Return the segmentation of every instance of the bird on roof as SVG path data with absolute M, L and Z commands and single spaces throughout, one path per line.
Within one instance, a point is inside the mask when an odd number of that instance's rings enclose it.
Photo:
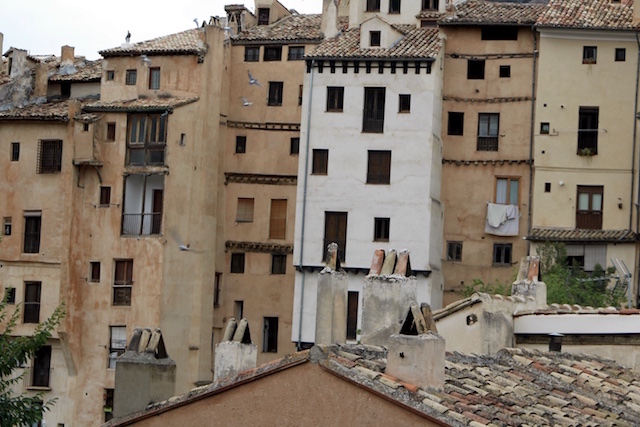
M 128 30 L 126 37 L 125 36 L 126 43 L 129 43 L 130 41 L 131 35 L 129 31 Z
M 252 105 L 252 101 L 251 103 L 247 98 L 243 97 L 241 97 L 242 102 L 244 107 L 247 107 Z
M 253 77 L 250 71 L 248 71 L 249 83 L 250 85 L 254 85 L 261 86 L 261 85 L 258 80 Z

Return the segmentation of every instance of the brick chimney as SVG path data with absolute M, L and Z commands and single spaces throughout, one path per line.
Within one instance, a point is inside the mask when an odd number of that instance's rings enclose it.
M 325 40 L 333 37 L 339 33 L 339 26 L 338 22 L 339 10 L 339 6 L 340 0 L 323 0 L 322 20 L 321 25 L 321 30 L 324 35 Z
M 337 343 L 344 343 L 346 339 L 348 284 L 347 276 L 345 272 L 339 269 L 338 246 L 335 242 L 328 245 L 325 267 L 319 274 L 317 288 L 317 298 L 315 340 L 315 344 L 320 345 L 327 345 Z
M 74 47 L 66 45 L 65 45 L 61 47 L 61 61 L 62 63 L 67 62 L 73 63 L 75 58 L 74 53 Z
M 252 344 L 247 319 L 241 319 L 238 323 L 234 317 L 228 320 L 222 342 L 215 345 L 215 353 L 214 381 L 224 378 L 235 376 L 243 371 L 257 367 L 257 346 Z

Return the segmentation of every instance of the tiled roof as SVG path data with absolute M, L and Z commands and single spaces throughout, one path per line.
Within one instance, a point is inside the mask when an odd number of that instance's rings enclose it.
M 60 121 L 65 122 L 69 121 L 68 112 L 69 105 L 67 100 L 62 102 L 58 102 L 39 104 L 34 104 L 21 108 L 14 108 L 0 112 L 0 120 L 31 120 L 54 121 Z
M 498 2 L 479 0 L 470 0 L 456 6 L 455 15 L 444 17 L 440 22 L 441 25 L 451 24 L 456 25 L 500 24 L 533 25 L 545 9 L 546 5 L 542 4 Z
M 617 2 L 609 0 L 550 0 L 545 12 L 538 18 L 536 26 L 542 27 L 594 29 L 627 30 L 640 28 L 640 23 L 633 24 L 633 0 L 624 0 Z
M 55 74 L 49 78 L 49 81 L 54 82 L 81 82 L 100 81 L 102 72 L 102 59 L 92 61 L 84 61 L 74 64 L 77 71 L 72 74 L 68 74 L 64 75 L 60 74 Z
M 404 25 L 392 24 L 392 27 L 404 35 L 400 41 L 389 49 L 381 48 L 360 49 L 360 28 L 356 27 L 348 30 L 330 39 L 323 42 L 305 57 L 311 58 L 360 59 L 397 59 L 434 58 L 438 53 L 442 45 L 437 29 L 418 28 L 414 25 Z
M 144 54 L 149 55 L 172 55 L 181 54 L 186 55 L 190 54 L 199 55 L 203 54 L 207 51 L 207 47 L 200 37 L 200 34 L 205 30 L 201 28 L 194 28 L 182 32 L 160 37 L 158 38 L 133 44 L 124 44 L 119 47 L 103 50 L 98 52 L 104 57 L 131 56 Z
M 438 11 L 434 11 L 426 10 L 425 11 L 421 11 L 416 17 L 419 19 L 437 20 L 442 18 L 446 15 L 443 13 Z
M 635 242 L 637 238 L 637 234 L 630 230 L 606 230 L 584 229 L 543 228 L 533 228 L 526 238 L 532 241 L 550 241 L 573 242 Z
M 296 41 L 303 42 L 320 43 L 323 39 L 323 35 L 321 31 L 321 23 L 322 15 L 318 14 L 311 14 L 309 15 L 292 15 L 282 19 L 270 25 L 259 25 L 246 30 L 236 35 L 231 38 L 233 44 L 240 44 L 264 42 L 292 42 Z M 346 18 L 340 18 L 340 24 L 344 29 L 348 22 Z
M 554 303 L 544 308 L 533 310 L 520 310 L 513 314 L 513 318 L 531 315 L 561 315 L 566 314 L 591 315 L 595 314 L 602 315 L 640 315 L 640 309 L 622 309 L 614 307 L 595 307 L 586 306 L 584 307 L 576 304 L 572 305 L 566 304 L 556 304 Z
M 196 101 L 200 98 L 194 97 L 187 98 L 181 97 L 166 97 L 162 98 L 143 98 L 131 100 L 107 102 L 96 102 L 87 104 L 83 107 L 83 111 L 89 112 L 102 111 L 120 111 L 124 112 L 147 111 L 159 111 L 170 110 Z

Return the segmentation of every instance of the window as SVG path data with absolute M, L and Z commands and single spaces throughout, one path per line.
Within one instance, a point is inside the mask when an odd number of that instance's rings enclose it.
M 338 256 L 341 262 L 345 262 L 346 247 L 347 239 L 346 241 L 347 227 L 347 212 L 325 212 L 325 226 L 322 253 L 322 258 L 324 259 L 328 244 L 336 242 L 338 245 Z
M 409 113 L 411 109 L 411 95 L 409 94 L 402 94 L 400 95 L 399 96 L 399 110 L 397 110 L 401 113 Z
M 271 203 L 269 237 L 271 239 L 286 239 L 286 228 L 287 206 L 287 199 L 272 199 Z
M 299 150 L 300 138 L 298 137 L 292 137 L 290 140 L 290 154 L 299 154 Z
M 107 186 L 101 186 L 100 189 L 100 206 L 105 207 L 111 206 L 110 205 L 111 191 L 111 187 Z
M 278 317 L 264 317 L 263 336 L 263 352 L 277 352 L 278 336 Z
M 269 82 L 269 86 L 268 105 L 271 106 L 278 106 L 282 105 L 283 93 L 283 82 Z
M 344 87 L 327 87 L 327 101 L 326 112 L 343 112 Z
M 288 50 L 288 60 L 303 60 L 304 58 L 304 54 L 305 50 L 304 46 L 290 46 Z
M 509 78 L 510 76 L 510 66 L 508 65 L 503 65 L 499 67 L 499 77 L 502 78 Z
M 130 70 L 126 70 L 125 84 L 128 85 L 136 85 L 137 79 L 137 70 L 133 69 L 128 69 Z
M 298 105 L 300 106 L 302 105 L 303 97 L 303 85 L 299 85 L 298 101 Z
M 389 13 L 400 13 L 401 0 L 389 0 Z
M 236 136 L 236 140 L 235 153 L 241 154 L 246 153 L 246 145 L 247 137 L 245 136 Z
M 12 217 L 4 217 L 3 220 L 3 235 L 8 236 L 10 236 L 12 232 Z
M 236 320 L 241 320 L 244 316 L 244 302 L 242 301 L 234 301 L 234 315 Z
M 422 0 L 422 10 L 438 10 L 439 6 L 439 0 Z
M 456 241 L 447 241 L 447 261 L 462 261 L 462 242 Z
M 266 61 L 280 61 L 282 56 L 282 46 L 265 46 L 264 51 L 264 55 L 263 60 Z
M 88 123 L 83 123 L 83 132 L 85 132 L 89 131 L 89 129 L 90 127 Z
M 23 306 L 24 311 L 23 316 L 23 323 L 39 323 L 40 306 L 41 298 L 41 282 L 25 282 L 25 294 Z
M 448 135 L 463 135 L 464 123 L 464 112 L 448 112 Z
M 544 192 L 547 192 L 545 193 L 551 192 L 551 184 L 550 182 L 546 182 L 544 185 Z
M 496 178 L 496 192 L 495 203 L 499 204 L 518 205 L 519 199 L 519 178 Z
M 46 345 L 40 348 L 35 352 L 33 360 L 33 370 L 31 380 L 31 385 L 34 387 L 49 387 L 50 368 L 51 360 L 51 352 L 52 346 Z
M 375 11 L 379 11 L 380 9 L 380 0 L 367 0 L 366 5 L 366 11 L 370 11 L 368 12 Z
M 518 32 L 518 27 L 514 26 L 507 26 L 502 25 L 498 26 L 483 26 L 481 29 L 481 40 L 517 40 Z
M 115 71 L 113 70 L 107 70 L 106 73 L 106 80 L 109 81 L 113 81 L 115 76 Z
M 373 241 L 382 241 L 386 242 L 389 241 L 390 218 L 374 218 L 374 236 Z
M 222 273 L 218 272 L 215 273 L 214 286 L 214 299 L 213 303 L 215 308 L 219 307 L 221 302 L 221 279 Z
M 160 234 L 162 226 L 164 202 L 164 174 L 141 174 L 130 174 L 125 177 L 123 196 L 122 218 L 121 235 L 155 235 Z
M 231 261 L 230 272 L 233 273 L 240 274 L 244 273 L 245 265 L 245 254 L 243 253 L 235 253 L 231 254 Z
M 598 131 L 599 111 L 599 107 L 579 107 L 578 142 L 578 154 L 585 155 L 593 155 L 597 154 L 598 148 Z
M 471 59 L 467 61 L 468 68 L 467 71 L 467 79 L 484 79 L 485 75 L 485 60 L 471 60 Z
M 131 306 L 131 301 L 133 280 L 132 278 L 133 260 L 115 260 L 115 266 L 113 288 L 113 306 Z
M 313 155 L 312 164 L 312 174 L 317 175 L 327 175 L 328 171 L 328 149 L 313 149 L 312 157 Z
M 348 291 L 347 312 L 347 325 L 346 338 L 349 340 L 353 340 L 357 339 L 357 318 L 359 297 L 359 293 L 356 291 Z
M 391 151 L 385 151 L 369 150 L 368 153 L 367 184 L 390 184 Z
M 286 274 L 286 268 L 287 254 L 273 254 L 272 259 L 271 274 Z
M 90 262 L 90 266 L 89 279 L 90 282 L 99 282 L 100 280 L 100 270 L 101 266 L 100 262 Z
M 41 230 L 41 211 L 30 211 L 24 213 L 25 224 L 23 248 L 23 253 L 39 253 Z
M 259 8 L 258 11 L 258 25 L 268 25 L 269 23 L 270 9 L 268 8 Z
M 247 62 L 259 62 L 260 48 L 259 46 L 246 46 L 245 48 L 245 52 L 244 61 Z
M 109 345 L 108 363 L 107 367 L 110 369 L 116 369 L 116 358 L 125 352 L 127 343 L 126 338 L 126 326 L 110 326 L 109 329 L 110 334 Z
M 549 122 L 541 122 L 540 125 L 540 134 L 549 134 L 550 132 L 550 126 Z
M 373 87 L 365 87 L 365 92 L 363 118 L 363 132 L 382 133 L 384 126 L 385 91 L 385 88 Z
M 236 222 L 253 222 L 254 210 L 254 198 L 238 198 L 237 207 Z
M 615 61 L 617 62 L 626 61 L 626 49 L 624 48 L 616 48 L 615 51 Z
M 18 142 L 12 142 L 11 145 L 11 161 L 19 161 L 20 149 L 20 143 Z
M 583 59 L 582 63 L 585 64 L 596 64 L 597 60 L 597 47 L 593 46 L 584 46 L 583 49 Z
M 510 266 L 512 257 L 512 243 L 495 243 L 493 250 L 493 265 Z
M 114 389 L 104 389 L 104 394 L 105 398 L 103 410 L 104 412 L 104 421 L 105 423 L 109 421 L 113 418 L 113 411 L 114 393 Z M 58 425 L 58 427 L 64 427 L 64 425 Z
M 381 44 L 381 32 L 379 31 L 370 31 L 370 47 L 379 47 Z
M 115 141 L 116 137 L 116 124 L 112 122 L 108 123 L 107 124 L 107 128 L 106 141 L 110 142 Z
M 477 150 L 480 151 L 498 151 L 499 113 L 479 113 L 478 129 Z
M 158 90 L 160 87 L 160 68 L 158 67 L 154 67 L 149 69 L 150 73 L 149 74 L 149 89 L 154 90 Z
M 137 166 L 154 165 L 164 165 L 167 130 L 167 118 L 168 114 L 166 112 L 162 114 L 135 114 L 128 117 L 127 158 L 127 165 Z
M 62 140 L 40 140 L 39 142 L 37 170 L 37 174 L 57 173 L 61 172 L 62 156 Z
M 5 290 L 4 301 L 8 304 L 15 304 L 16 294 L 16 288 L 10 287 L 6 287 Z
M 577 191 L 576 227 L 579 229 L 602 229 L 602 217 L 603 195 L 603 186 L 578 186 Z

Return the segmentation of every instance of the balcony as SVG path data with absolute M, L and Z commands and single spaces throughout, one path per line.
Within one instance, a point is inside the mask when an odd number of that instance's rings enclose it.
M 161 233 L 162 229 L 164 178 L 164 174 L 132 174 L 125 177 L 125 183 L 123 209 L 122 217 L 121 234 L 138 236 L 143 235 L 156 235 Z
M 498 151 L 498 136 L 478 136 L 477 141 L 477 151 Z
M 162 216 L 162 212 L 156 212 L 152 213 L 130 214 L 123 214 L 122 225 L 122 235 L 145 235 L 160 234 L 161 230 Z

